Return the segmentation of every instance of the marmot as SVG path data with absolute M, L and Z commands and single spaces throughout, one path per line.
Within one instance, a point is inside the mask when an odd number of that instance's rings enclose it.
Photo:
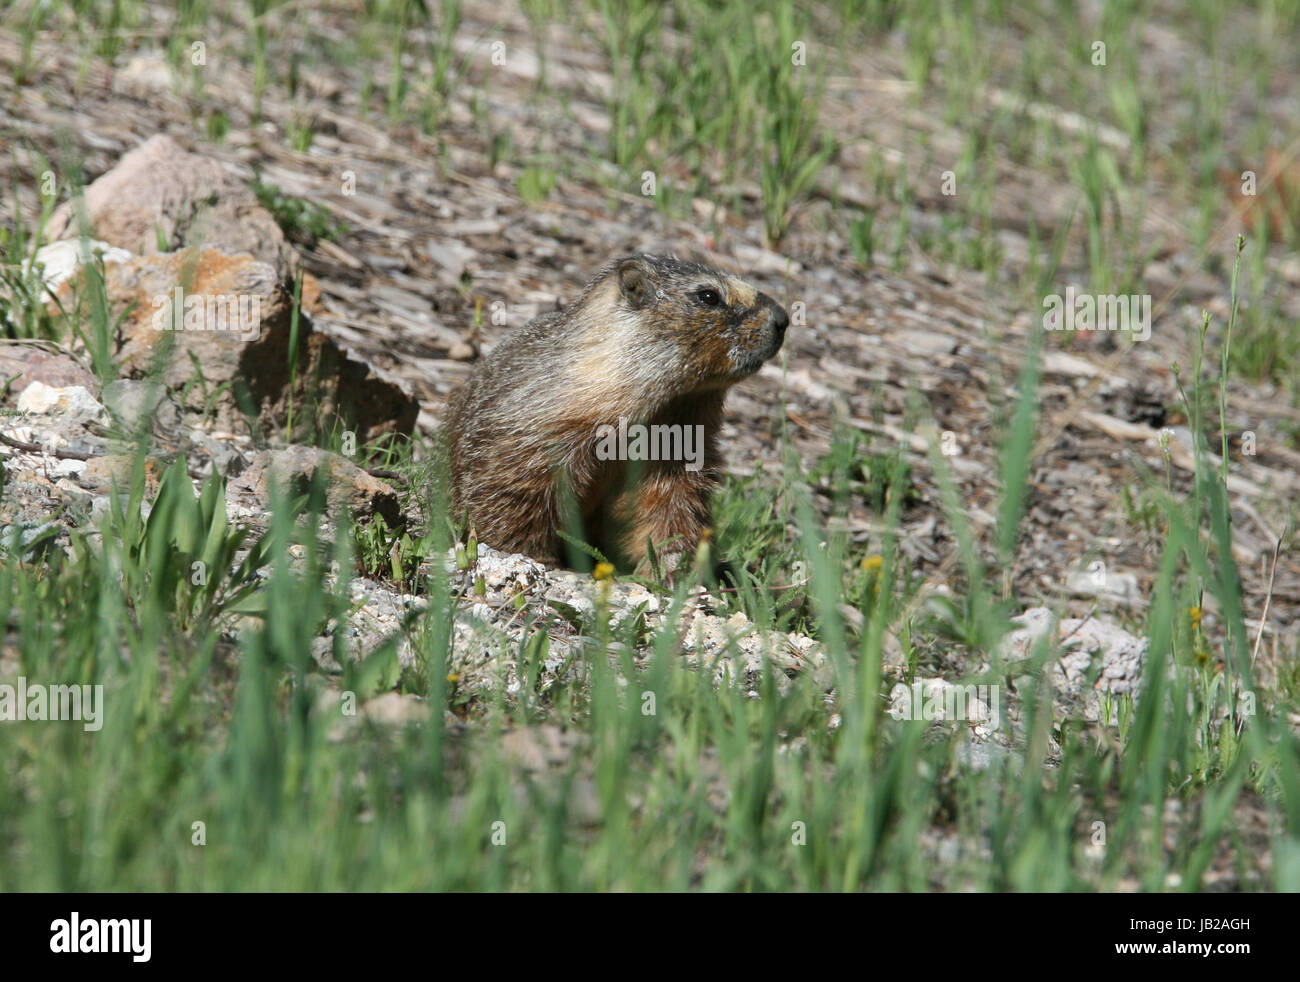
M 649 540 L 666 571 L 695 548 L 710 522 L 709 500 L 722 471 L 717 440 L 727 388 L 755 372 L 780 349 L 789 320 L 784 308 L 743 280 L 701 264 L 645 254 L 615 259 L 601 268 L 573 306 L 539 315 L 502 340 L 452 397 L 444 435 L 450 459 L 452 502 L 458 520 L 466 515 L 482 541 L 502 551 L 520 552 L 547 562 L 561 561 L 567 552 L 558 531 L 572 532 L 624 566 L 644 568 Z

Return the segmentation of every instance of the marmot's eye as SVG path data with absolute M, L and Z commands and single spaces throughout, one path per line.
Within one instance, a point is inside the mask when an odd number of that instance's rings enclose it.
M 719 306 L 723 300 L 718 290 L 706 287 L 699 290 L 693 295 L 700 305 L 711 307 Z

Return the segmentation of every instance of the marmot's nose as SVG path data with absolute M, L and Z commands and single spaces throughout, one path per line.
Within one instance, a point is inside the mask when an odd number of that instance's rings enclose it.
M 771 310 L 770 314 L 774 328 L 780 332 L 784 332 L 789 324 L 789 320 L 786 310 L 765 294 L 762 294 L 762 299 L 770 306 Z

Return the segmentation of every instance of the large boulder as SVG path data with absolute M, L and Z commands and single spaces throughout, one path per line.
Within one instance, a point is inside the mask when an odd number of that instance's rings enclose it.
M 256 195 L 217 161 L 181 149 L 169 136 L 158 134 L 125 155 L 115 167 L 86 187 L 83 200 L 91 235 L 135 255 L 150 255 L 191 247 L 214 247 L 231 254 L 245 252 L 273 266 L 281 282 L 290 282 L 297 267 L 297 255 L 272 215 L 259 202 Z M 81 235 L 75 201 L 61 204 L 52 215 L 46 234 L 52 241 Z
M 213 413 L 217 427 L 238 432 L 254 420 L 265 435 L 282 435 L 291 442 L 310 442 L 336 429 L 355 432 L 358 446 L 388 433 L 410 434 L 419 406 L 398 382 L 382 376 L 379 371 L 350 357 L 333 340 L 312 329 L 309 318 L 300 317 L 296 358 L 290 355 L 292 301 L 272 266 L 244 254 L 232 255 L 213 247 L 137 257 L 104 265 L 107 305 L 117 332 L 114 355 L 124 378 L 157 378 L 189 409 Z M 83 278 L 79 275 L 59 288 L 67 302 Z M 292 434 L 286 431 L 292 411 Z

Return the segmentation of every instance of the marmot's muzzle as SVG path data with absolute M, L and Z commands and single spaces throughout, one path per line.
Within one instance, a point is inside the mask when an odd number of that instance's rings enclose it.
M 769 351 L 762 356 L 764 360 L 773 356 L 779 351 L 783 343 L 786 329 L 789 325 L 789 318 L 785 309 L 765 294 L 761 293 L 758 296 L 759 303 L 767 308 L 772 334 L 772 341 Z

